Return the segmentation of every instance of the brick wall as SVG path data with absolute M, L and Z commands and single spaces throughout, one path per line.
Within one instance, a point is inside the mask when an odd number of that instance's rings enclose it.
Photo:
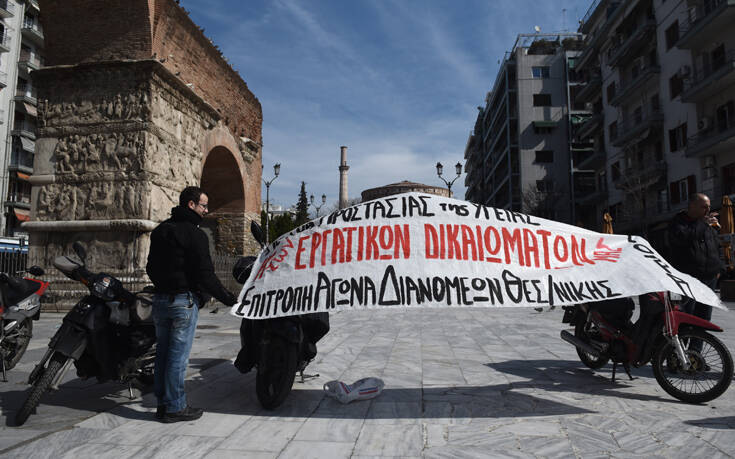
M 164 65 L 186 83 L 192 84 L 193 90 L 220 113 L 224 123 L 236 137 L 244 136 L 262 144 L 262 110 L 259 102 L 236 71 L 228 64 L 218 50 L 178 4 L 170 0 L 40 0 L 42 23 L 46 39 L 46 65 L 50 66 L 109 60 L 134 60 L 155 58 L 163 61 Z

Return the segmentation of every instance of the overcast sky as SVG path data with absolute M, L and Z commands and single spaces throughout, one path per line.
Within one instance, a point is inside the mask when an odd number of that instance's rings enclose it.
M 338 200 L 339 176 L 339 145 L 348 145 L 349 197 L 359 197 L 361 190 L 404 180 L 440 185 L 435 169 L 437 160 L 445 164 L 445 176 L 455 177 L 453 164 L 463 160 L 464 147 L 486 93 L 490 90 L 505 52 L 511 49 L 518 33 L 531 33 L 536 24 L 545 32 L 573 31 L 590 6 L 591 0 L 486 0 L 482 1 L 394 0 L 180 0 L 193 19 L 219 47 L 261 103 L 263 111 L 263 158 L 265 179 L 273 176 L 272 164 L 281 163 L 281 175 L 271 186 L 271 202 L 287 206 L 295 204 L 301 180 L 307 182 L 307 194 L 327 194 L 327 207 Z M 464 200 L 464 175 L 452 186 L 456 196 Z

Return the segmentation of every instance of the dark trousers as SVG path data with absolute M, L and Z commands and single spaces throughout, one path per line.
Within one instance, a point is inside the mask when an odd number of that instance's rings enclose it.
M 688 298 L 682 305 L 682 311 L 693 315 L 708 321 L 711 321 L 712 313 L 712 307 L 708 305 L 697 302 L 692 299 Z M 710 279 L 698 279 L 714 291 L 717 283 L 717 276 Z M 690 349 L 699 352 L 702 348 L 702 341 L 698 339 L 693 339 L 689 346 Z

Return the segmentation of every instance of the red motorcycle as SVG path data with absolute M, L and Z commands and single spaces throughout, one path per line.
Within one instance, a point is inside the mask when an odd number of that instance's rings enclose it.
M 41 306 L 41 297 L 49 286 L 49 282 L 27 277 L 17 277 L 0 272 L 0 360 L 3 382 L 7 382 L 6 371 L 11 369 L 19 362 L 27 347 L 32 335 L 33 321 L 39 319 Z M 32 266 L 26 271 L 34 276 L 42 276 L 44 273 L 43 269 L 37 266 Z
M 703 403 L 715 399 L 726 391 L 733 379 L 733 361 L 730 353 L 723 343 L 709 332 L 723 332 L 720 327 L 710 322 L 683 312 L 671 303 L 668 293 L 650 293 L 639 297 L 641 311 L 638 320 L 633 324 L 631 320 L 635 306 L 631 298 L 622 298 L 564 307 L 563 322 L 574 326 L 574 334 L 562 329 L 561 337 L 576 347 L 580 360 L 590 369 L 599 369 L 612 360 L 613 364 L 613 382 L 618 364 L 622 365 L 631 380 L 630 366 L 639 367 L 651 362 L 656 380 L 668 394 L 687 403 Z

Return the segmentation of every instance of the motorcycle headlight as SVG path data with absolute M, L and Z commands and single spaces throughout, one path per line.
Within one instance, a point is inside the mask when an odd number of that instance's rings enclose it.
M 93 285 L 91 289 L 94 295 L 106 301 L 114 300 L 116 296 L 113 286 L 113 282 L 111 277 L 107 276 L 103 276 L 96 280 Z

